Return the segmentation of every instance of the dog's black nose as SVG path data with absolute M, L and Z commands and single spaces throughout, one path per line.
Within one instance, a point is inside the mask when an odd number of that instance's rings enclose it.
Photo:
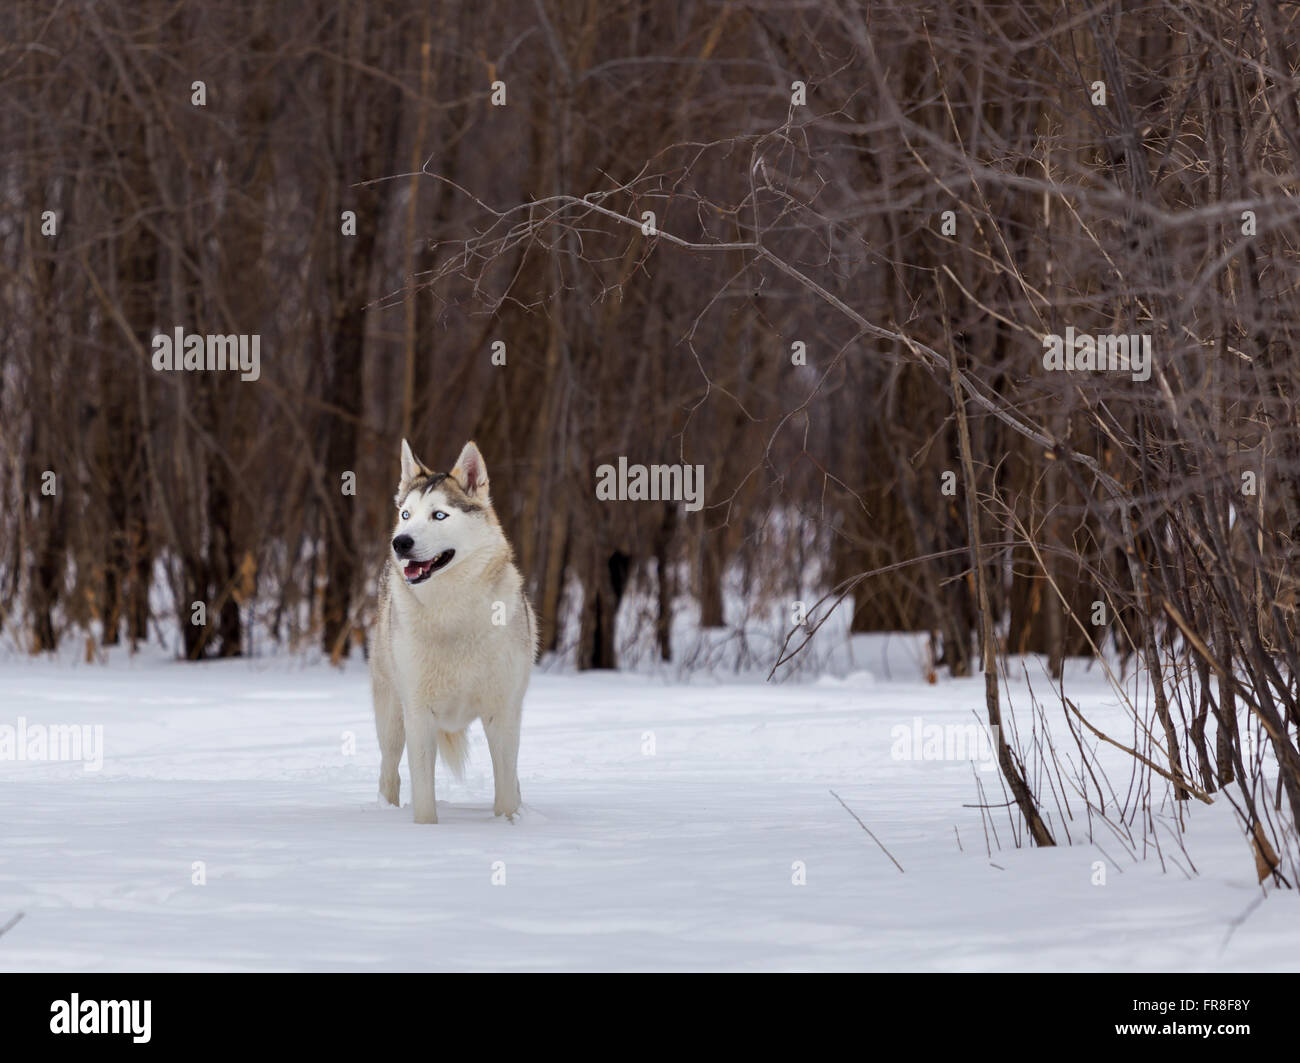
M 395 537 L 392 541 L 392 546 L 395 552 L 400 556 L 404 556 L 409 553 L 413 545 L 413 537 L 407 534 L 403 534 Z

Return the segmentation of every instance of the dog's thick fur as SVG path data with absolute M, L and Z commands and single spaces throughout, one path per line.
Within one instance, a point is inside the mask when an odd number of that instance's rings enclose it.
M 521 803 L 517 766 L 522 704 L 536 652 L 536 623 L 511 549 L 491 505 L 485 463 L 473 441 L 466 444 L 450 474 L 436 473 L 420 463 L 403 439 L 400 484 L 395 498 L 399 516 L 379 582 L 377 619 L 373 635 L 370 668 L 375 717 L 381 751 L 380 798 L 399 805 L 399 764 L 404 744 L 407 748 L 415 823 L 436 823 L 435 754 L 460 778 L 467 753 L 467 726 L 481 718 L 490 749 L 495 785 L 494 814 L 515 818 Z

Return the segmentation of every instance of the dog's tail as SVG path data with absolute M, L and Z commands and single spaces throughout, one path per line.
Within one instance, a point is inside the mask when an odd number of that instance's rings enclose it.
M 445 765 L 457 780 L 463 780 L 465 767 L 468 758 L 469 744 L 467 731 L 453 732 L 438 730 L 436 739 L 438 753 Z

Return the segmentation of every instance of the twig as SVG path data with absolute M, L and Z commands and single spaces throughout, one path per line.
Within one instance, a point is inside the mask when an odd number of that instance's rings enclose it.
M 865 824 L 833 790 L 829 791 L 859 824 L 862 828 L 891 860 L 901 873 L 905 871 L 898 862 L 874 834 Z

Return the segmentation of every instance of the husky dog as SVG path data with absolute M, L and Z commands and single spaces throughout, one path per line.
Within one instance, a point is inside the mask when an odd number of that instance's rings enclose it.
M 473 441 L 466 444 L 450 473 L 437 473 L 420 463 L 404 439 L 401 448 L 401 477 L 395 500 L 399 516 L 379 581 L 377 618 L 370 661 L 373 702 L 381 754 L 379 795 L 391 805 L 399 805 L 399 765 L 404 743 L 407 748 L 415 823 L 436 823 L 435 762 L 437 753 L 456 777 L 461 778 L 467 753 L 467 727 L 478 717 L 488 740 L 495 782 L 494 814 L 514 818 L 520 807 L 517 760 L 522 704 L 536 652 L 536 624 L 511 549 L 490 503 L 485 462 Z

